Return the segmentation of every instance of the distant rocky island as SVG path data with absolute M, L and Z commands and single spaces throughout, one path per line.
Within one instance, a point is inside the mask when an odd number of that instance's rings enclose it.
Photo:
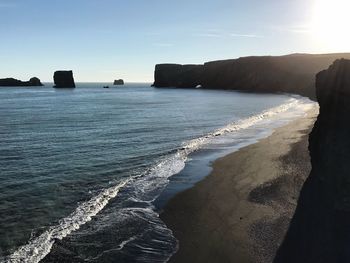
M 27 81 L 23 81 L 12 78 L 8 78 L 0 79 L 0 86 L 14 87 L 23 86 L 43 86 L 39 78 L 35 77 L 34 77 Z
M 315 75 L 320 71 L 325 69 L 337 59 L 345 58 L 350 59 L 350 53 L 338 53 L 336 54 L 294 54 L 282 56 L 253 56 L 227 60 L 208 62 L 203 65 L 158 64 L 155 68 L 154 76 L 155 80 L 153 86 L 159 87 L 194 88 L 199 87 L 207 89 L 220 89 L 237 90 L 257 92 L 282 92 L 299 94 L 316 100 L 315 87 Z
M 122 79 L 117 79 L 119 80 L 114 80 L 113 86 L 114 85 L 124 85 L 124 80 Z
M 76 88 L 73 76 L 73 72 L 70 70 L 68 71 L 58 71 L 54 72 L 54 80 L 55 88 Z

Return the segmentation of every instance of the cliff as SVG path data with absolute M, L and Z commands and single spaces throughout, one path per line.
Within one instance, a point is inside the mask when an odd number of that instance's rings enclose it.
M 311 158 L 312 170 L 302 189 L 298 202 L 297 208 L 284 241 L 278 252 L 274 263 L 311 263 L 350 262 L 350 151 L 350 124 L 348 120 L 350 111 L 350 60 L 338 60 L 328 69 L 316 75 L 316 89 L 317 97 L 320 107 L 320 112 L 309 138 L 309 149 Z
M 155 68 L 155 76 L 154 74 L 155 80 L 153 86 L 158 87 L 167 87 L 188 88 L 194 88 L 201 84 L 201 80 L 203 72 L 203 65 L 191 65 L 169 64 L 158 64 Z
M 34 77 L 27 81 L 23 81 L 12 78 L 10 78 L 0 79 L 0 86 L 9 86 L 7 87 L 14 86 L 43 86 L 39 78 Z
M 55 71 L 53 79 L 54 77 L 55 88 L 75 88 L 75 84 L 72 71 Z
M 320 55 L 302 54 L 295 54 L 283 56 L 278 56 L 244 57 L 236 59 L 208 62 L 203 65 L 195 65 L 162 64 L 156 65 L 154 87 L 167 87 L 192 88 L 199 85 L 203 88 L 212 89 L 224 89 L 250 91 L 257 92 L 285 92 L 298 94 L 315 99 L 315 76 L 318 72 L 327 68 L 334 60 L 342 58 L 350 58 L 350 53 L 345 53 L 341 54 L 324 54 Z
M 117 79 L 119 80 L 114 80 L 113 86 L 114 85 L 124 85 L 124 80 L 122 79 Z

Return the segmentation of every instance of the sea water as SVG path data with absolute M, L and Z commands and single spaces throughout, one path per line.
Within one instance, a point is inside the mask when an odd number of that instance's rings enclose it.
M 218 153 L 230 152 L 253 142 L 271 133 L 273 129 L 303 115 L 314 103 L 302 97 L 286 95 L 244 93 L 229 91 L 190 89 L 156 89 L 145 83 L 136 83 L 102 89 L 105 83 L 78 83 L 76 89 L 54 89 L 50 83 L 42 87 L 28 88 L 0 87 L 0 261 L 11 262 L 67 261 L 72 262 L 164 262 L 176 251 L 178 244 L 172 233 L 159 218 L 160 209 L 174 193 L 189 187 L 200 177 L 206 175 L 201 165 L 192 171 L 188 181 L 184 180 L 175 187 L 167 188 L 170 177 L 182 171 L 186 165 L 191 165 L 191 157 L 201 155 L 204 161 Z M 163 193 L 164 198 L 157 198 Z

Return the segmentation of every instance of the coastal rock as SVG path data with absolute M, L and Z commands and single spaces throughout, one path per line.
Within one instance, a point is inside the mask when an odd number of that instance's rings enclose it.
M 292 220 L 287 234 L 283 243 L 280 248 L 274 261 L 276 263 L 311 263 L 350 262 L 350 141 L 349 137 L 350 131 L 349 115 L 350 111 L 350 60 L 341 59 L 336 61 L 329 69 L 318 73 L 316 79 L 316 93 L 320 108 L 320 112 L 309 138 L 309 149 L 311 158 L 312 170 L 302 189 L 295 214 Z
M 0 86 L 43 86 L 43 85 L 38 77 L 34 77 L 27 81 L 23 81 L 12 78 L 10 78 L 0 79 Z
M 166 87 L 187 88 L 194 88 L 201 84 L 200 83 L 202 77 L 203 69 L 203 65 L 191 65 L 169 64 L 158 64 L 155 68 L 155 73 L 154 75 L 155 81 L 153 85 L 155 87 Z
M 54 78 L 55 88 L 75 88 L 75 84 L 72 71 L 56 71 L 54 74 Z
M 39 78 L 35 77 L 34 77 L 30 79 L 29 82 L 32 86 L 43 86 L 43 85 L 40 80 Z
M 122 79 L 117 79 L 119 80 L 114 80 L 113 86 L 114 85 L 124 85 L 124 80 Z
M 193 88 L 199 86 L 209 89 L 218 89 L 239 90 L 255 92 L 268 92 L 279 93 L 283 92 L 299 94 L 314 99 L 316 98 L 315 89 L 315 76 L 318 72 L 327 68 L 335 59 L 346 58 L 350 59 L 350 52 L 343 54 L 325 54 L 321 55 L 301 54 L 295 54 L 283 56 L 264 56 L 244 57 L 236 59 L 209 62 L 202 65 L 161 64 L 155 66 L 155 87 L 180 87 Z

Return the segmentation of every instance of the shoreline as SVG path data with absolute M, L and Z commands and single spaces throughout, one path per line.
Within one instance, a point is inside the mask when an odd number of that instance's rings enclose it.
M 160 217 L 173 232 L 175 236 L 179 241 L 179 249 L 168 262 L 271 262 L 284 236 L 295 208 L 298 195 L 303 183 L 309 174 L 311 167 L 307 146 L 309 133 L 317 116 L 318 110 L 315 106 L 305 116 L 277 129 L 268 137 L 216 160 L 213 164 L 211 173 L 192 187 L 175 195 L 166 204 Z

